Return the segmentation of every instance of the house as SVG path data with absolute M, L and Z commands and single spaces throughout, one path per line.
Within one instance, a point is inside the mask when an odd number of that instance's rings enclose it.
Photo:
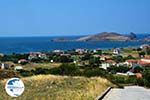
M 100 59 L 101 61 L 105 61 L 106 59 L 103 55 L 103 58 L 101 55 Z
M 75 52 L 77 52 L 79 54 L 83 54 L 88 52 L 88 50 L 86 49 L 76 49 Z
M 28 57 L 29 60 L 36 59 L 38 58 L 38 54 L 40 53 L 35 52 L 31 52 Z
M 120 62 L 116 64 L 117 67 L 122 66 L 126 66 L 128 65 L 124 62 Z
M 29 60 L 41 58 L 42 59 L 47 59 L 47 55 L 43 53 L 39 52 L 31 52 L 28 57 Z
M 96 49 L 95 50 L 94 48 L 93 53 L 102 54 L 102 50 L 99 48 Z
M 110 67 L 115 65 L 117 63 L 113 60 L 108 60 L 104 62 L 103 62 L 100 67 L 101 68 L 106 69 Z
M 121 53 L 120 48 L 116 48 L 114 49 L 113 50 L 113 54 L 116 55 L 120 55 Z
M 129 68 L 132 68 L 140 65 L 138 65 L 138 60 L 132 59 L 128 59 L 130 60 L 126 60 L 125 63 Z
M 25 59 L 21 59 L 17 62 L 20 64 L 22 63 L 26 63 L 29 62 Z
M 72 57 L 71 56 L 71 54 L 60 54 L 60 56 Z
M 118 75 L 122 75 L 127 76 L 129 74 L 125 73 L 121 73 L 117 72 L 116 74 Z
M 137 79 L 142 78 L 142 74 L 140 73 L 135 73 L 135 75 Z
M 10 66 L 8 65 L 10 64 L 2 63 L 0 65 L 0 69 L 9 69 Z
M 103 61 L 108 60 L 106 59 L 110 59 L 112 58 L 108 55 L 100 55 L 100 60 Z
M 21 66 L 17 66 L 13 69 L 16 71 L 23 70 L 23 67 Z
M 148 44 L 144 44 L 140 46 L 141 49 L 150 48 L 150 45 Z
M 38 55 L 39 58 L 44 59 L 48 59 L 47 55 L 43 53 L 42 53 Z
M 139 64 L 142 66 L 146 66 L 149 65 L 150 67 L 150 59 L 147 58 L 143 58 L 139 60 L 138 63 Z
M 77 61 L 73 62 L 78 66 L 85 66 L 89 65 L 89 62 L 87 61 L 80 61 L 76 62 Z
M 64 51 L 62 50 L 53 50 L 53 53 L 60 54 L 64 54 Z

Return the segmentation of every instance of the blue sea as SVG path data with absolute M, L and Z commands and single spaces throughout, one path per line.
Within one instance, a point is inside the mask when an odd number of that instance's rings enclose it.
M 59 37 L 0 37 L 0 53 L 8 54 L 15 53 L 25 53 L 39 51 L 51 51 L 57 49 L 65 50 L 69 50 L 79 48 L 96 49 L 96 48 L 107 49 L 117 47 L 135 47 L 139 46 L 143 44 L 150 44 L 150 42 L 136 41 L 95 41 L 79 42 L 75 41 L 57 42 L 50 41 L 53 39 Z M 71 36 L 73 37 L 67 37 L 65 38 L 72 39 L 78 38 L 77 36 L 75 37 Z M 140 35 L 139 38 L 141 37 Z

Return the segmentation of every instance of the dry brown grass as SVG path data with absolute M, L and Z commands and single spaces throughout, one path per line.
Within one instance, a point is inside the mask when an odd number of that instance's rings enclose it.
M 109 86 L 112 85 L 109 81 L 103 78 L 97 77 L 90 78 L 80 77 L 59 76 L 51 75 L 39 75 L 37 76 L 28 77 L 26 78 L 22 78 L 25 84 L 25 92 L 19 97 L 15 99 L 19 100 L 92 100 L 94 99 L 103 91 Z M 4 89 L 4 86 L 6 82 L 6 80 L 2 80 L 4 81 L 0 81 L 0 100 L 11 100 L 15 98 L 13 98 L 9 97 L 6 93 Z
M 31 70 L 37 68 L 51 68 L 58 67 L 62 64 L 60 63 L 31 63 L 27 64 L 23 66 L 25 70 Z

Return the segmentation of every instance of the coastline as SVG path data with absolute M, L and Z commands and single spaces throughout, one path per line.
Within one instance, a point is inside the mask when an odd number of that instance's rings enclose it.
M 61 41 L 58 42 L 50 41 L 56 37 L 53 37 L 19 37 L 0 37 L 0 53 L 6 54 L 19 53 L 39 52 L 44 51 L 62 50 L 69 50 L 81 48 L 90 49 L 95 49 L 100 48 L 106 50 L 106 49 L 119 48 L 124 48 L 137 47 L 144 44 L 150 44 L 150 41 L 142 41 L 138 40 L 126 41 L 112 41 L 108 40 L 94 41 L 73 41 L 76 37 L 73 36 L 68 38 L 73 40 L 72 41 L 65 41 L 61 42 Z

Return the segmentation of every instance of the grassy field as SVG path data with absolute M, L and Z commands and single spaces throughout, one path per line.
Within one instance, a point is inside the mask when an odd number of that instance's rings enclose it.
M 0 100 L 93 100 L 109 86 L 113 85 L 107 80 L 99 77 L 88 78 L 82 77 L 74 77 L 64 76 L 46 75 L 37 75 L 39 76 L 35 76 L 23 78 L 22 79 L 25 84 L 25 90 L 23 94 L 20 97 L 16 98 L 12 98 L 7 95 L 4 88 L 5 86 L 6 80 L 0 81 Z
M 125 48 L 121 51 L 123 51 L 123 56 L 125 57 L 129 55 L 131 55 L 136 58 L 140 57 L 139 56 L 137 51 L 133 51 L 133 48 Z
M 62 64 L 60 63 L 31 63 L 27 64 L 23 66 L 25 70 L 31 70 L 37 68 L 51 68 L 58 67 Z

